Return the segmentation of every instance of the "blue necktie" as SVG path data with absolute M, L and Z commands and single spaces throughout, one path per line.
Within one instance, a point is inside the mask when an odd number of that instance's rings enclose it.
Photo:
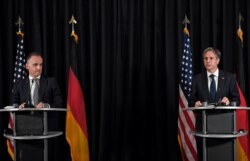
M 210 95 L 212 99 L 212 100 L 210 101 L 215 102 L 216 89 L 216 85 L 214 77 L 216 76 L 212 74 L 209 76 L 211 78 L 210 91 Z

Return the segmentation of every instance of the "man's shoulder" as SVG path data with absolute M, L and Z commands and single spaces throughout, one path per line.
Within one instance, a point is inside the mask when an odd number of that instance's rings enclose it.
M 41 79 L 41 81 L 45 83 L 46 84 L 53 84 L 57 83 L 56 78 L 54 77 L 48 77 L 42 76 Z
M 53 77 L 41 76 L 41 80 L 52 81 L 56 80 L 55 79 L 55 77 Z
M 230 72 L 221 70 L 219 72 L 219 76 L 230 77 L 234 77 L 234 74 Z
M 26 83 L 28 80 L 28 78 L 23 78 L 25 79 L 20 79 L 15 82 L 14 84 L 18 85 L 22 85 Z
M 206 73 L 204 72 L 202 72 L 197 74 L 193 77 L 196 79 L 200 79 L 204 77 L 206 77 Z

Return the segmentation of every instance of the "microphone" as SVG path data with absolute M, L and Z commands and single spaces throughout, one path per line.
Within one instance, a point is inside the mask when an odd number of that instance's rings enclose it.
M 17 103 L 14 103 L 13 106 L 13 108 L 18 108 L 19 107 Z

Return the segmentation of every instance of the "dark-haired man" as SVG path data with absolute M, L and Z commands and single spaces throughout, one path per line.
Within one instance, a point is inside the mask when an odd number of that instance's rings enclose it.
M 12 94 L 12 104 L 21 108 L 31 107 L 38 108 L 63 108 L 63 102 L 58 84 L 54 78 L 47 78 L 42 75 L 43 63 L 43 59 L 40 53 L 32 52 L 27 56 L 26 63 L 26 68 L 28 71 L 29 76 L 26 78 L 15 83 Z M 15 127 L 17 134 L 22 135 L 43 135 L 43 112 L 24 112 L 26 111 L 16 113 L 16 125 Z M 43 161 L 44 152 L 43 150 L 45 145 L 43 140 L 28 140 L 30 141 L 16 142 L 16 161 L 32 161 L 35 159 L 32 157 L 36 156 L 35 160 L 39 161 Z M 57 113 L 48 112 L 48 131 L 58 131 L 59 127 L 59 120 Z M 48 151 L 49 161 L 56 161 L 55 148 L 57 144 L 54 139 L 48 139 Z
M 218 68 L 218 65 L 220 61 L 221 54 L 219 50 L 211 47 L 209 47 L 203 51 L 203 61 L 206 71 L 195 76 L 193 79 L 191 95 L 189 102 L 189 107 L 195 107 L 199 108 L 204 101 L 210 104 L 230 105 L 231 102 L 235 102 L 238 106 L 240 103 L 239 94 L 237 88 L 236 80 L 234 75 L 228 72 L 223 71 Z M 202 138 L 196 137 L 198 156 L 199 160 L 203 160 L 203 145 Z M 196 115 L 196 131 L 202 132 L 202 118 L 201 113 L 197 112 Z M 230 123 L 227 122 L 222 122 L 222 126 Z M 220 116 L 224 116 L 223 114 Z
M 192 87 L 191 97 L 189 101 L 189 106 L 192 107 L 198 107 L 202 105 L 202 102 L 215 103 L 224 103 L 225 105 L 229 105 L 231 101 L 232 102 L 236 102 L 238 105 L 240 101 L 239 98 L 239 94 L 237 89 L 236 80 L 233 74 L 223 71 L 218 68 L 218 65 L 220 61 L 220 58 L 221 54 L 219 50 L 211 47 L 208 48 L 203 51 L 203 60 L 204 66 L 206 69 L 206 71 L 195 76 L 193 80 Z M 211 88 L 212 79 L 214 79 L 215 89 L 214 88 L 215 92 L 214 94 L 215 95 L 211 94 L 210 86 Z
M 55 79 L 53 78 L 46 78 L 42 75 L 43 63 L 43 59 L 40 53 L 35 52 L 31 52 L 27 57 L 26 62 L 26 68 L 28 71 L 29 75 L 26 79 L 18 81 L 14 86 L 13 91 L 13 104 L 18 104 L 20 108 L 22 108 L 26 106 L 33 106 L 37 108 L 42 108 L 44 107 L 44 103 L 49 104 L 51 108 L 55 108 L 62 107 L 62 99 L 60 90 L 58 85 Z M 33 89 L 35 85 L 35 79 L 39 86 L 38 93 L 38 99 L 35 103 L 33 97 L 32 99 L 33 93 Z

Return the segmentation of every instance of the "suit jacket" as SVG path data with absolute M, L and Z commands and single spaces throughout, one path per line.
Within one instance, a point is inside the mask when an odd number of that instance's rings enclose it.
M 53 108 L 62 108 L 63 103 L 60 90 L 58 85 L 55 79 L 53 78 L 46 78 L 41 76 L 40 80 L 39 89 L 39 96 L 38 101 L 41 102 L 50 104 L 50 107 Z M 31 92 L 30 86 L 30 82 L 28 76 L 26 79 L 18 81 L 14 86 L 12 93 L 12 103 L 20 105 L 20 104 L 25 102 L 30 105 L 31 103 L 31 99 L 30 90 Z
M 43 131 L 43 113 L 39 112 L 32 113 L 26 112 L 19 112 L 21 113 L 16 113 L 15 118 L 16 123 L 15 128 L 18 135 L 41 135 Z M 46 78 L 41 75 L 39 83 L 39 97 L 37 101 L 50 104 L 50 108 L 63 108 L 63 103 L 60 90 L 58 84 L 54 78 Z M 38 141 L 36 142 L 33 141 L 29 142 L 20 142 L 16 143 L 17 149 L 17 158 L 21 158 L 20 160 L 30 160 L 34 159 L 29 155 L 32 153 L 40 157 L 41 158 L 37 160 L 43 159 L 43 148 L 43 141 Z M 27 104 L 31 104 L 31 95 L 30 82 L 28 76 L 26 79 L 18 81 L 13 87 L 12 96 L 12 103 L 20 105 L 22 103 L 26 102 Z M 48 125 L 48 131 L 62 131 L 61 127 L 62 127 L 61 123 L 63 123 L 61 116 L 58 112 L 48 112 L 48 122 L 47 127 Z M 48 156 L 49 160 L 57 160 L 52 158 L 56 155 L 55 154 L 56 150 L 55 149 L 59 147 L 58 141 L 52 139 L 48 143 Z M 37 147 L 31 149 L 30 147 Z
M 64 108 L 60 90 L 58 85 L 55 79 L 53 78 L 46 78 L 42 76 L 40 77 L 39 86 L 39 96 L 38 101 L 41 102 L 50 104 L 51 109 L 52 108 Z M 29 78 L 27 77 L 28 78 L 19 81 L 14 85 L 12 93 L 12 103 L 20 105 L 20 104 L 25 102 L 29 107 L 31 105 L 30 84 Z M 58 126 L 60 122 L 60 121 L 58 112 L 49 112 L 48 115 L 48 130 L 56 130 L 60 127 Z
M 237 88 L 236 80 L 233 74 L 219 70 L 218 85 L 216 95 L 216 100 L 217 102 L 224 97 L 227 97 L 230 101 L 231 102 L 237 102 L 237 104 L 238 106 L 240 102 L 239 95 Z M 211 102 L 211 99 L 209 94 L 207 73 L 205 72 L 203 73 L 201 73 L 195 76 L 193 80 L 192 87 L 191 95 L 189 101 L 189 107 L 193 107 L 194 106 L 196 101 L 200 100 L 202 102 L 206 101 L 209 103 L 214 103 L 216 102 Z

